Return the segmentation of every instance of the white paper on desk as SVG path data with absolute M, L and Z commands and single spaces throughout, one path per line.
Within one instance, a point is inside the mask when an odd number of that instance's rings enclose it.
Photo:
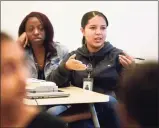
M 45 80 L 42 80 L 34 78 L 29 78 L 25 81 L 28 83 L 32 83 L 41 82 L 45 82 Z
M 55 91 L 55 92 L 58 91 L 58 85 L 57 87 L 56 83 L 48 81 L 35 79 L 36 78 L 30 78 L 28 79 L 27 80 L 27 84 L 26 89 L 29 93 L 29 91 L 34 92 L 42 92 Z

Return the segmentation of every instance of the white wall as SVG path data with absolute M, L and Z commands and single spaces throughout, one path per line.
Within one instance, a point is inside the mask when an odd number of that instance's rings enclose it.
M 81 46 L 82 35 L 80 31 L 80 25 L 81 19 L 84 13 L 91 10 L 97 10 L 103 12 L 107 17 L 109 21 L 108 34 L 107 39 L 115 46 L 124 50 L 128 53 L 136 57 L 140 57 L 144 58 L 148 60 L 152 59 L 157 60 L 158 58 L 158 1 L 118 1 L 120 2 L 114 1 L 45 1 L 1 1 L 1 29 L 9 33 L 16 39 L 18 34 L 18 28 L 22 20 L 26 15 L 32 11 L 39 11 L 47 15 L 51 21 L 54 27 L 55 31 L 55 40 L 60 42 L 68 47 L 70 51 L 75 49 Z

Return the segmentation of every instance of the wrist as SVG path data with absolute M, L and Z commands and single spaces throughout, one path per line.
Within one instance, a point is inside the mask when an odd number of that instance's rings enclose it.
M 68 63 L 67 61 L 64 65 L 64 66 L 67 70 L 71 70 L 68 65 Z

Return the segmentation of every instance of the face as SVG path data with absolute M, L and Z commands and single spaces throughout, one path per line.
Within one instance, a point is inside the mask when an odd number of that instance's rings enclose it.
M 25 65 L 26 65 L 26 61 L 24 58 L 24 53 L 23 51 L 17 43 L 11 42 L 1 42 L 1 80 L 1 106 L 17 106 L 23 103 L 23 99 L 25 95 L 26 78 L 28 75 Z
M 25 29 L 29 42 L 33 45 L 43 44 L 43 43 L 45 39 L 45 31 L 43 25 L 38 18 L 34 17 L 30 17 L 26 23 L 26 27 Z
M 88 49 L 90 46 L 93 49 L 97 49 L 101 48 L 104 44 L 104 43 L 106 36 L 106 27 L 107 27 L 105 19 L 101 16 L 98 16 L 98 15 L 94 17 L 89 20 L 87 25 L 86 25 L 84 29 L 83 28 L 81 29 L 84 37 L 85 37 Z

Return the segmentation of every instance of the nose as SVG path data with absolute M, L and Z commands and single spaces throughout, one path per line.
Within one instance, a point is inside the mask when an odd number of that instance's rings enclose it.
M 34 35 L 38 35 L 39 34 L 39 30 L 36 28 L 33 33 Z
M 95 32 L 97 33 L 95 34 L 101 34 L 101 29 L 99 28 L 97 28 Z

